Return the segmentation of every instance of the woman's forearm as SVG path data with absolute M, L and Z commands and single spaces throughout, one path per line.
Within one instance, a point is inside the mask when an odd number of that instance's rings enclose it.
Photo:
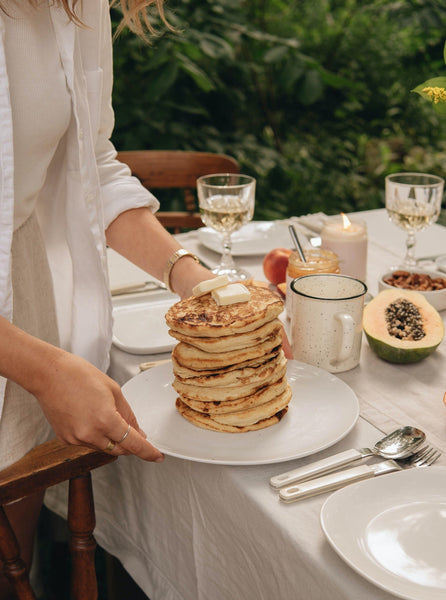
M 148 208 L 138 208 L 124 211 L 110 224 L 106 232 L 107 243 L 115 250 L 148 273 L 162 281 L 166 264 L 169 257 L 182 246 L 163 227 Z M 182 297 L 190 296 L 192 288 L 198 282 L 213 276 L 210 272 L 192 259 L 186 256 L 177 262 L 172 269 L 170 276 L 171 285 L 175 292 Z
M 0 316 L 0 375 L 15 382 L 30 392 L 35 393 L 41 385 L 50 366 L 64 351 L 28 334 L 15 326 L 4 318 Z

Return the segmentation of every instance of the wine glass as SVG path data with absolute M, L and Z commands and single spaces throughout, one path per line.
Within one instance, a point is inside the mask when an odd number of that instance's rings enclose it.
M 230 281 L 246 280 L 252 277 L 247 271 L 236 266 L 233 259 L 232 250 L 231 234 L 250 221 L 253 217 L 255 200 L 255 178 L 246 175 L 225 173 L 227 174 L 213 174 L 200 177 L 197 181 L 197 188 L 200 213 L 203 223 L 222 234 L 222 245 L 223 249 L 220 264 L 211 271 L 219 275 L 227 275 Z
M 423 173 L 396 173 L 385 177 L 385 191 L 386 209 L 391 221 L 407 232 L 406 245 L 406 253 L 401 268 L 408 270 L 416 266 L 417 262 L 415 257 L 416 233 L 424 229 L 436 221 L 440 213 L 443 193 L 444 180 L 440 177 Z

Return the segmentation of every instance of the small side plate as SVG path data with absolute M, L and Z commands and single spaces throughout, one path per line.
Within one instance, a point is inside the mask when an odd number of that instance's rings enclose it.
M 168 292 L 162 292 L 149 292 L 145 294 L 133 295 L 132 300 L 128 295 L 124 304 L 115 303 L 113 311 L 114 320 L 113 333 L 113 344 L 120 349 L 132 354 L 154 354 L 171 351 L 177 341 L 169 335 L 165 317 L 166 312 L 174 303 L 178 301 L 178 297 Z

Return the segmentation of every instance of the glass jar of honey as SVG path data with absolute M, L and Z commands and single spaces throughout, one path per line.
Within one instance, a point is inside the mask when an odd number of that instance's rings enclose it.
M 317 273 L 340 273 L 339 260 L 338 256 L 333 251 L 317 248 L 303 250 L 306 262 L 302 261 L 297 251 L 294 251 L 290 254 L 288 264 L 286 276 L 286 316 L 291 319 L 291 301 L 293 293 L 290 288 L 290 284 L 293 279 L 306 275 Z

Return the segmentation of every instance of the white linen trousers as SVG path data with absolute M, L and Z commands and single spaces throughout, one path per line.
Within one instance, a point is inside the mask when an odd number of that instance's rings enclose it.
M 12 279 L 14 298 L 13 323 L 28 333 L 52 344 L 58 345 L 58 333 L 52 281 L 43 241 L 35 213 L 30 216 L 14 233 L 12 247 Z M 0 471 L 19 459 L 36 445 L 50 439 L 52 431 L 35 397 L 20 386 L 8 380 L 6 387 L 4 408 L 0 421 Z

